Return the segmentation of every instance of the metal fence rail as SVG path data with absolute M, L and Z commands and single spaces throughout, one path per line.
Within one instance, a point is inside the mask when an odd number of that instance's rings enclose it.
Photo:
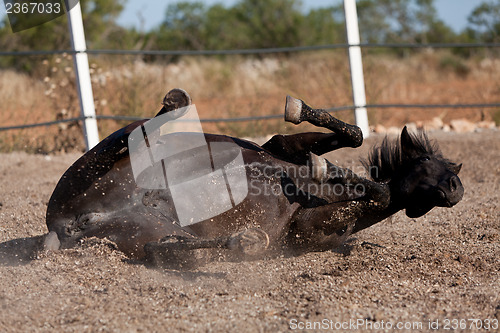
M 345 49 L 358 46 L 362 48 L 394 48 L 398 49 L 405 48 L 419 49 L 464 48 L 495 48 L 500 47 L 500 43 L 362 43 L 358 44 L 332 44 L 309 46 L 286 47 L 278 48 L 243 49 L 217 50 L 122 50 L 106 49 L 79 51 L 69 50 L 49 50 L 27 51 L 0 51 L 0 56 L 34 56 L 58 54 L 70 54 L 85 53 L 95 55 L 146 55 L 169 56 L 203 56 L 226 55 L 242 55 L 261 54 L 284 53 L 337 49 Z
M 370 104 L 363 106 L 367 108 L 420 108 L 424 109 L 435 108 L 439 109 L 444 108 L 460 109 L 461 108 L 500 108 L 500 103 L 479 104 L 474 104 Z M 226 122 L 238 122 L 257 121 L 279 119 L 283 118 L 283 114 L 277 114 L 275 115 L 257 116 L 245 117 L 223 118 L 202 118 L 198 120 L 178 120 L 176 121 L 195 122 L 199 121 L 203 123 Z M 76 117 L 72 118 L 64 119 L 53 121 L 11 126 L 0 127 L 0 131 L 16 130 L 20 129 L 51 126 L 63 123 L 68 123 L 82 121 L 90 117 Z M 100 120 L 135 121 L 149 119 L 140 117 L 115 115 L 96 115 L 96 119 Z M 355 106 L 343 106 L 341 107 L 337 107 L 324 109 L 329 112 L 335 112 L 355 109 Z
M 168 56 L 200 56 L 265 54 L 299 52 L 333 49 L 347 49 L 353 46 L 358 46 L 362 48 L 410 48 L 414 49 L 421 48 L 423 49 L 428 48 L 432 49 L 441 48 L 496 48 L 500 47 L 500 43 L 459 43 L 393 44 L 362 43 L 358 44 L 336 44 L 309 46 L 274 48 L 252 49 L 218 50 L 194 50 L 190 51 L 174 50 L 88 50 L 84 51 L 66 50 L 13 51 L 0 51 L 0 56 L 38 56 L 60 54 L 70 54 L 85 53 L 95 55 L 145 55 Z M 496 103 L 446 104 L 368 104 L 363 107 L 367 108 L 420 108 L 424 109 L 433 108 L 500 108 L 500 103 Z M 5 131 L 57 125 L 61 123 L 65 123 L 83 121 L 90 117 L 73 117 L 75 118 L 63 119 L 46 122 L 0 127 L 0 132 Z M 258 121 L 280 119 L 284 115 L 274 115 L 228 118 L 212 118 L 200 119 L 199 121 L 204 123 L 217 122 L 235 122 Z M 96 115 L 95 118 L 99 120 L 114 120 L 135 121 L 144 119 L 145 118 L 117 115 Z M 326 111 L 333 112 L 356 109 L 354 105 L 330 108 Z

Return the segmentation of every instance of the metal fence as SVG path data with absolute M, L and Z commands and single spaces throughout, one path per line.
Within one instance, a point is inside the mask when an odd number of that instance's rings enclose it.
M 93 55 L 139 55 L 162 56 L 203 56 L 226 55 L 246 55 L 287 53 L 311 51 L 334 49 L 347 49 L 353 46 L 358 46 L 362 48 L 409 48 L 413 49 L 420 48 L 424 49 L 453 48 L 496 48 L 500 47 L 500 43 L 446 43 L 440 44 L 436 43 L 424 44 L 384 44 L 363 43 L 354 45 L 346 44 L 336 44 L 312 46 L 256 49 L 214 50 L 179 51 L 175 50 L 86 50 L 85 53 Z M 366 109 L 375 108 L 457 108 L 500 108 L 500 102 L 496 103 L 432 104 L 365 104 Z M 0 127 L 0 131 L 4 131 L 47 126 L 56 125 L 62 123 L 82 121 L 88 118 L 82 116 L 68 119 L 64 119 L 46 122 Z M 200 119 L 201 122 L 231 122 L 262 121 L 283 118 L 282 114 L 274 115 L 227 118 L 210 118 Z M 82 53 L 84 51 L 64 50 L 52 50 L 50 51 L 26 51 L 12 52 L 0 51 L 0 56 L 37 56 L 41 55 L 70 54 Z M 114 120 L 122 120 L 133 121 L 143 119 L 138 117 L 124 116 L 95 115 L 95 118 L 99 120 L 109 119 Z M 348 105 L 327 109 L 327 111 L 333 112 L 347 110 L 353 110 L 357 107 L 353 105 Z

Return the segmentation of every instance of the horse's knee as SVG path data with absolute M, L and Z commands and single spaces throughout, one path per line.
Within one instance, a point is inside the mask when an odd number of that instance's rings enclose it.
M 283 142 L 284 144 L 285 140 L 284 136 L 280 134 L 275 134 L 277 135 L 274 135 L 266 142 L 262 145 L 262 147 L 268 150 L 270 150 L 275 147 L 279 146 L 283 147 Z
M 290 145 L 289 139 L 284 135 L 276 134 L 264 144 L 262 146 L 263 148 L 272 153 L 284 158 L 288 158 L 291 154 L 297 153 L 297 149 Z

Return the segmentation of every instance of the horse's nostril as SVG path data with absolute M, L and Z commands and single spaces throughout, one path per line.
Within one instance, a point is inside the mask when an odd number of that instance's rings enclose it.
M 438 193 L 439 197 L 444 200 L 446 199 L 446 195 L 441 189 Z
M 456 176 L 454 176 L 450 178 L 450 191 L 452 192 L 456 190 L 458 186 L 458 180 Z

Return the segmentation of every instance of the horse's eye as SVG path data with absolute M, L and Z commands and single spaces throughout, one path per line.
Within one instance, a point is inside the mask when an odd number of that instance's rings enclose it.
M 422 162 L 429 161 L 430 159 L 430 157 L 428 156 L 424 156 L 420 158 L 421 163 Z

